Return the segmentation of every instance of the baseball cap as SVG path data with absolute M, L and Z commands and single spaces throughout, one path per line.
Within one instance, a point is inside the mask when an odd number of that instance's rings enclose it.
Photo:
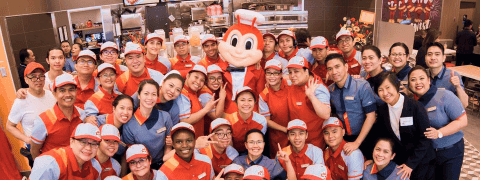
M 306 123 L 304 121 L 297 119 L 293 119 L 295 120 L 292 120 L 288 123 L 287 130 L 291 130 L 296 128 L 301 129 L 306 131 L 307 129 Z
M 207 68 L 207 73 L 212 73 L 221 72 L 221 73 L 223 72 L 221 68 L 217 65 L 215 64 L 211 64 L 213 65 L 209 65 Z
M 277 37 L 278 40 L 282 35 L 286 35 L 292 37 L 295 41 L 296 39 L 296 38 L 293 32 L 289 30 L 285 30 L 281 31 L 281 32 Z
M 174 126 L 172 127 L 170 135 L 171 133 L 172 137 L 173 135 L 177 130 L 184 129 L 188 130 L 194 134 L 195 134 L 195 132 L 194 127 L 190 124 L 183 122 L 179 122 L 181 123 L 178 123 Z
M 304 57 L 298 56 L 296 56 L 291 59 L 290 60 L 288 63 L 287 68 L 298 68 L 300 69 L 306 67 L 304 68 L 308 68 L 308 62 Z
M 116 176 L 115 176 L 112 175 L 107 177 L 103 180 L 120 180 L 122 179 Z
M 182 35 L 178 35 L 180 36 L 176 36 L 174 39 L 174 44 L 178 43 L 179 42 L 184 42 L 188 43 L 189 42 L 186 36 Z
M 125 48 L 125 52 L 124 54 L 125 56 L 132 53 L 138 54 L 143 53 L 143 51 L 140 45 L 138 44 L 129 42 L 129 44 L 128 42 Z
M 138 158 L 142 158 L 150 156 L 149 155 L 148 149 L 142 144 L 134 144 L 127 149 L 126 154 L 126 158 L 127 162 L 129 162 L 134 159 Z
M 84 50 L 80 51 L 80 52 L 78 56 L 77 55 L 77 60 L 81 57 L 87 57 L 92 58 L 96 63 L 96 56 L 94 52 L 90 50 Z
M 349 36 L 353 37 L 353 35 L 349 30 L 342 28 L 340 30 L 336 35 L 336 41 L 338 41 L 338 39 L 342 36 Z
M 100 127 L 100 133 L 101 139 L 108 140 L 114 140 L 120 142 L 120 135 L 119 130 L 113 125 L 109 124 L 105 124 L 101 126 Z
M 254 165 L 245 170 L 245 171 L 243 179 L 259 180 L 263 180 L 264 178 L 268 180 L 270 180 L 270 176 L 268 171 L 265 167 L 257 165 Z
M 33 62 L 29 63 L 26 67 L 24 72 L 24 76 L 26 76 L 31 73 L 37 69 L 41 69 L 45 74 L 46 71 L 42 65 L 36 62 Z
M 265 69 L 271 68 L 274 69 L 278 70 L 282 70 L 282 65 L 280 61 L 275 59 L 270 59 L 272 60 L 267 61 L 265 65 Z
M 112 65 L 108 63 L 103 63 L 97 67 L 97 71 L 98 73 L 96 74 L 99 74 L 104 70 L 108 68 L 113 69 L 115 72 L 115 67 Z
M 151 33 L 147 35 L 145 39 L 145 43 L 146 45 L 148 41 L 154 39 L 159 39 L 162 44 L 163 44 L 163 40 L 160 36 L 159 34 L 155 33 Z
M 254 97 L 254 98 L 256 102 L 255 92 L 249 87 L 248 86 L 244 86 L 244 87 L 239 88 L 236 93 L 235 100 L 236 101 L 239 95 L 240 94 L 247 91 L 252 93 Z
M 329 119 L 325 120 L 322 126 L 322 130 L 326 128 L 327 127 L 342 127 L 343 129 L 343 125 L 341 121 L 336 117 L 330 117 Z
M 267 37 L 268 36 L 272 37 L 276 42 L 277 40 L 277 39 L 274 34 L 270 33 L 265 33 L 264 35 L 263 33 L 263 38 Z
M 175 70 L 172 70 L 170 71 L 164 75 L 164 78 L 160 81 L 159 85 L 160 83 L 160 87 L 162 85 L 164 81 L 168 76 L 172 74 L 176 74 L 181 75 L 179 71 Z
M 239 174 L 244 175 L 245 171 L 243 167 L 237 164 L 233 163 L 231 164 L 226 167 L 225 166 L 224 175 L 225 175 L 229 173 L 235 173 Z
M 210 133 L 217 128 L 222 125 L 226 125 L 231 126 L 230 122 L 227 120 L 223 118 L 219 118 L 215 119 L 215 120 L 211 122 L 210 127 Z
M 207 76 L 207 71 L 204 66 L 200 65 L 195 65 L 189 72 L 189 73 L 193 71 L 201 72 L 202 73 L 206 76 Z
M 65 74 L 60 75 L 55 78 L 55 80 L 52 84 L 51 90 L 53 90 L 59 87 L 61 87 L 65 85 L 71 84 L 77 86 L 77 84 L 72 75 L 67 73 L 63 73 Z
M 311 164 L 313 165 L 309 165 L 306 169 L 303 176 L 301 176 L 301 180 L 307 179 L 316 180 L 330 180 L 331 178 L 331 173 L 327 167 L 325 165 L 321 164 Z
M 212 41 L 217 42 L 217 41 L 216 37 L 212 34 L 205 34 L 201 40 L 201 43 L 202 45 L 208 41 Z
M 323 49 L 329 46 L 328 41 L 327 39 L 322 36 L 318 36 L 318 37 L 313 38 L 311 44 L 310 49 L 318 48 Z
M 91 139 L 97 141 L 101 141 L 100 132 L 97 126 L 94 125 L 89 123 L 81 123 L 74 129 L 76 130 L 72 133 L 71 138 L 78 139 L 82 139 L 86 138 Z
M 115 42 L 108 41 L 104 43 L 103 43 L 100 49 L 100 53 L 101 52 L 107 48 L 113 48 L 117 50 L 118 52 L 118 48 L 117 44 L 113 43 Z

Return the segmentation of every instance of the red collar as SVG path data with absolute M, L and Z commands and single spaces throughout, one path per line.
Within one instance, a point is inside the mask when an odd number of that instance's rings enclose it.
M 240 116 L 238 111 L 237 110 L 236 114 L 239 121 L 240 122 L 243 124 L 250 124 L 253 120 L 253 111 L 250 117 L 246 120 L 242 120 L 244 119 Z
M 371 170 L 370 173 L 370 174 L 374 174 L 378 173 L 378 168 L 376 164 L 374 162 Z
M 213 64 L 221 62 L 222 60 L 219 54 L 217 52 L 217 58 L 215 59 L 210 58 L 209 56 L 205 56 L 205 58 L 209 64 Z
M 68 120 L 68 119 L 61 110 L 58 106 L 58 103 L 56 103 L 53 108 L 55 115 L 57 118 L 57 120 Z M 76 118 L 80 117 L 80 115 L 76 108 L 75 107 L 71 107 L 73 108 L 72 120 Z M 69 121 L 71 121 L 70 119 Z
M 347 141 L 343 140 L 335 152 L 332 153 L 333 149 L 331 147 L 330 149 L 329 147 L 331 156 L 335 157 L 334 158 L 338 157 L 341 153 L 345 144 L 347 143 L 345 142 Z
M 184 62 L 191 62 L 191 56 L 189 53 L 188 56 L 184 59 L 183 59 L 178 55 L 176 56 L 179 61 Z
M 350 56 L 345 58 L 345 61 L 348 62 L 349 62 L 353 59 L 354 59 L 355 56 L 357 52 L 356 49 L 353 49 L 351 55 Z
M 152 66 L 156 64 L 158 61 L 158 56 L 155 56 L 157 57 L 153 60 L 148 59 L 146 55 L 145 56 L 145 60 L 146 58 L 145 64 L 148 65 L 152 65 Z
M 106 117 L 106 124 L 109 124 L 114 125 L 114 114 L 108 114 Z
M 85 89 L 81 89 L 80 80 L 79 82 L 78 76 L 75 76 L 75 80 L 77 84 L 77 88 L 81 90 L 82 91 L 90 90 L 94 90 L 95 88 L 95 77 L 92 76 Z
M 139 125 L 143 125 L 148 118 L 148 117 L 141 116 L 143 115 L 141 114 L 140 109 L 142 107 L 140 107 L 135 111 L 134 116 L 135 118 L 139 124 Z
M 148 70 L 145 66 L 144 71 L 144 73 L 138 77 L 134 76 L 130 71 L 129 73 L 131 78 L 144 79 L 145 79 L 150 77 L 148 71 Z
M 221 159 L 224 154 L 226 154 L 226 147 L 223 153 L 221 154 L 217 152 L 212 143 L 210 146 L 213 156 L 215 156 L 215 158 L 220 159 Z
M 190 169 L 191 165 L 195 162 L 195 153 L 192 153 L 191 161 L 189 162 L 187 162 L 181 158 L 176 154 L 174 154 L 174 158 L 178 161 L 176 162 L 179 162 L 179 166 L 180 165 L 187 169 Z
M 149 179 L 149 180 L 153 180 L 153 179 L 155 175 L 152 169 L 150 169 L 150 173 L 151 175 Z M 138 180 L 138 178 L 136 177 L 137 176 L 132 174 L 132 176 L 134 180 Z
M 91 161 L 87 161 L 82 165 L 82 169 L 79 167 L 76 159 L 72 149 L 70 148 L 72 147 L 64 147 L 67 157 L 70 163 L 68 164 L 71 165 L 72 171 L 75 172 L 81 173 L 86 171 L 92 166 Z
M 184 87 L 184 91 L 188 94 L 192 95 L 197 96 L 197 92 L 196 92 L 192 90 L 185 84 Z
M 123 73 L 122 70 L 121 70 L 119 65 L 115 63 L 114 65 L 115 69 L 115 70 L 117 77 L 121 75 Z
M 77 60 L 78 56 L 72 56 L 72 60 L 75 61 Z
M 104 93 L 104 97 L 110 98 L 108 99 L 114 98 L 116 97 L 113 88 L 112 90 L 112 94 L 111 94 L 107 91 L 105 89 L 104 90 L 102 86 L 99 86 L 99 90 L 103 93 Z
M 302 150 L 298 153 L 295 152 L 293 148 L 293 145 L 290 145 L 291 153 L 292 151 L 293 156 L 303 157 L 308 148 L 308 144 L 305 144 Z
M 273 59 L 275 56 L 276 55 L 274 51 L 271 55 L 266 58 L 263 58 L 262 56 L 262 60 L 267 61 Z
M 288 60 L 289 60 L 295 56 L 296 56 L 297 53 L 299 49 L 298 48 L 297 46 L 294 51 L 287 57 L 287 55 L 282 51 L 279 52 L 279 56 L 280 56 Z

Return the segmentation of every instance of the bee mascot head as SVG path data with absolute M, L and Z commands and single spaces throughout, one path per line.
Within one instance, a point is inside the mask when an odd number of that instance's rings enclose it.
M 238 67 L 246 67 L 255 64 L 261 60 L 263 53 L 262 53 L 264 44 L 262 34 L 255 26 L 263 23 L 265 19 L 264 16 L 257 12 L 242 9 L 238 9 L 234 14 L 237 20 L 237 24 L 230 27 L 225 34 L 223 41 L 219 41 L 219 51 L 223 59 L 233 66 Z

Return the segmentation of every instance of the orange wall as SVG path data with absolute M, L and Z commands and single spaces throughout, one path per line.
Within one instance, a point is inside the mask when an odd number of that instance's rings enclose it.
M 12 106 L 15 99 L 15 91 L 10 70 L 4 45 L 3 37 L 1 33 L 6 33 L 0 30 L 0 68 L 5 68 L 7 74 L 6 78 L 0 75 L 0 119 L 2 122 L 2 126 L 5 127 L 8 117 L 9 112 Z M 19 148 L 23 146 L 22 142 L 18 140 L 5 130 L 5 134 L 6 133 L 12 147 L 12 150 L 15 157 L 20 166 L 20 171 L 29 170 L 28 160 L 23 156 L 19 152 Z

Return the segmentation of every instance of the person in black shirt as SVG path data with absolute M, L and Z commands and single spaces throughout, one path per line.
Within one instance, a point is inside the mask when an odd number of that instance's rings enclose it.
M 19 51 L 20 64 L 18 68 L 19 78 L 20 78 L 21 88 L 27 88 L 29 87 L 24 78 L 24 72 L 26 67 L 28 63 L 33 62 L 35 62 L 35 56 L 32 50 L 25 48 Z
M 472 26 L 472 21 L 467 19 L 464 23 L 464 27 L 463 31 L 459 32 L 457 35 L 455 42 L 457 45 L 457 51 L 456 66 L 462 65 L 462 61 L 464 65 L 468 65 L 472 63 L 476 63 L 473 60 L 473 47 L 477 45 L 477 41 L 475 33 L 472 30 L 473 24 Z
M 420 33 L 421 34 L 414 37 L 414 42 L 413 49 L 418 50 L 422 47 L 422 43 L 425 38 L 427 34 L 428 33 L 424 30 L 421 30 L 419 31 Z

